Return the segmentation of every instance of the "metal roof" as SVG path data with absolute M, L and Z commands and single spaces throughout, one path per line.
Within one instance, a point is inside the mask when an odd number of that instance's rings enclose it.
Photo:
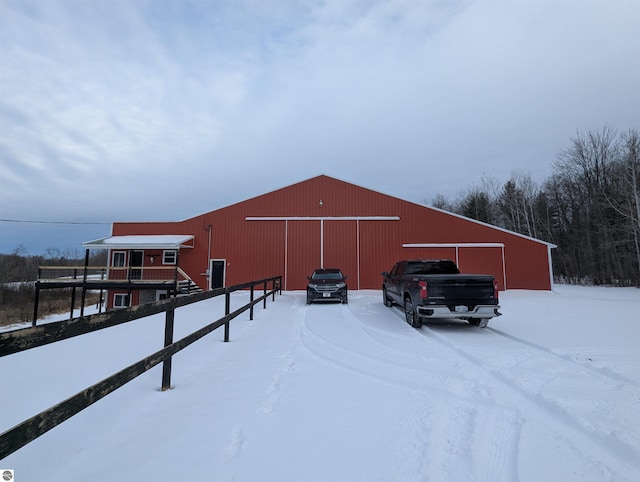
M 112 236 L 82 243 L 83 246 L 89 249 L 170 249 L 193 248 L 194 235 L 127 235 L 125 236 Z

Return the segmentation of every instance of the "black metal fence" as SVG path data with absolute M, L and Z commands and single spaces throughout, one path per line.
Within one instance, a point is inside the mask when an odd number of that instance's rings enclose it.
M 0 434 L 0 460 L 11 454 L 53 428 L 162 362 L 163 366 L 161 387 L 163 391 L 170 388 L 171 378 L 171 361 L 173 355 L 218 328 L 224 326 L 224 342 L 229 340 L 230 321 L 249 309 L 251 321 L 255 305 L 262 302 L 265 309 L 270 295 L 275 302 L 275 293 L 281 293 L 282 276 L 276 276 L 229 287 L 221 288 L 184 297 L 171 298 L 157 302 L 85 317 L 0 333 L 0 357 L 16 353 L 160 313 L 165 312 L 165 329 L 164 348 L 133 364 Z M 221 295 L 225 295 L 225 315 L 217 320 L 175 342 L 173 340 L 174 321 L 176 308 L 198 302 Z M 230 293 L 241 290 L 250 290 L 250 302 L 231 312 Z M 255 299 L 255 289 L 262 285 L 262 294 Z

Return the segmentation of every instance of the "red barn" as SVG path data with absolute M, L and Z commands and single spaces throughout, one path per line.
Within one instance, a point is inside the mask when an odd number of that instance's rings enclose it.
M 551 244 L 441 210 L 413 203 L 322 175 L 290 186 L 179 222 L 153 222 L 113 223 L 111 238 L 85 243 L 86 248 L 109 248 L 111 264 L 128 264 L 140 267 L 176 263 L 203 290 L 283 274 L 284 290 L 297 290 L 306 288 L 306 277 L 317 267 L 339 267 L 348 275 L 350 289 L 380 289 L 382 271 L 388 271 L 397 260 L 415 258 L 447 258 L 455 260 L 463 273 L 485 273 L 494 275 L 501 290 L 510 289 L 550 290 L 552 286 Z M 141 301 L 134 294 L 133 304 Z M 108 304 L 113 306 L 113 293 Z

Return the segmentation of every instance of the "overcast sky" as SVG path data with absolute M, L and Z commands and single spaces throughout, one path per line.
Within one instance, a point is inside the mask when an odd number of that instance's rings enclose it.
M 578 131 L 640 127 L 640 0 L 479 1 L 357 0 L 285 1 L 0 0 L 0 220 L 93 223 L 125 221 L 181 220 L 322 174 L 415 202 L 429 202 L 439 193 L 453 199 L 486 175 L 505 182 L 513 171 L 531 175 L 538 182 L 550 176 L 556 155 Z M 80 247 L 82 242 L 109 234 L 109 225 L 34 224 L 0 221 L 0 252 L 9 253 L 22 243 L 32 254 L 42 254 L 47 247 Z

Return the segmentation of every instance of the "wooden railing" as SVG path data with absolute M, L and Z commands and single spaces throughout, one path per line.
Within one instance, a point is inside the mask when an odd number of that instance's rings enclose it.
M 134 266 L 124 266 L 120 267 L 108 266 L 42 266 L 38 268 L 38 278 L 35 284 L 35 294 L 32 326 L 36 326 L 39 306 L 39 295 L 41 290 L 67 288 L 71 289 L 70 314 L 72 319 L 75 306 L 77 288 L 81 288 L 80 316 L 84 316 L 84 310 L 86 291 L 91 290 L 125 289 L 132 290 L 166 290 L 176 295 L 180 281 L 192 281 L 188 274 L 176 265 L 169 266 L 152 266 L 148 267 Z
M 71 283 L 78 280 L 97 281 L 118 280 L 116 281 L 128 280 L 132 281 L 139 280 L 146 280 L 169 281 L 185 279 L 191 279 L 182 269 L 175 265 L 170 266 L 40 266 L 38 269 L 38 276 L 37 280 L 42 283 Z
M 249 309 L 251 321 L 255 305 L 262 301 L 265 309 L 269 295 L 275 302 L 275 293 L 281 293 L 282 276 L 277 276 L 230 287 L 217 289 L 200 293 L 187 297 L 170 298 L 159 302 L 135 306 L 130 308 L 17 330 L 0 333 L 0 357 L 11 355 L 19 352 L 125 323 L 159 313 L 165 312 L 165 327 L 164 348 L 131 365 L 101 381 L 0 434 L 0 460 L 11 454 L 53 428 L 157 365 L 163 362 L 163 370 L 161 387 L 163 391 L 170 388 L 171 380 L 171 361 L 173 355 L 218 328 L 224 326 L 224 342 L 229 341 L 230 321 Z M 213 322 L 177 341 L 173 342 L 173 329 L 176 308 L 222 295 L 225 295 L 225 315 Z M 230 293 L 239 290 L 250 290 L 250 302 L 231 312 Z M 255 287 L 262 285 L 262 295 L 255 299 Z

